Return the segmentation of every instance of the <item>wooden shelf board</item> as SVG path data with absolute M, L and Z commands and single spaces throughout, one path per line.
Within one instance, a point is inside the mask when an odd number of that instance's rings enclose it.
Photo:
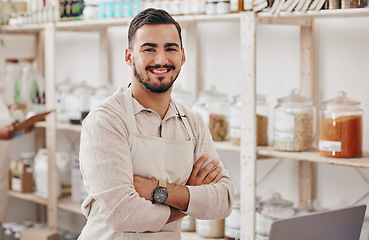
M 181 234 L 182 240 L 224 240 L 224 238 L 205 238 L 200 236 L 195 232 L 181 232 Z
M 63 197 L 58 199 L 58 209 L 82 215 L 81 207 L 81 203 L 73 201 L 71 197 L 72 196 L 66 196 L 68 197 Z
M 22 34 L 37 33 L 44 30 L 46 25 L 54 24 L 57 31 L 99 31 L 108 27 L 121 26 L 128 26 L 133 17 L 125 17 L 123 18 L 99 19 L 93 20 L 63 21 L 52 23 L 48 23 L 28 24 L 17 26 L 2 26 L 1 29 L 4 33 L 9 33 L 13 34 L 17 33 Z M 305 13 L 297 12 L 293 12 L 289 13 L 281 12 L 279 16 L 274 16 L 268 12 L 261 12 L 257 14 L 257 23 L 262 24 L 281 24 L 304 25 L 310 25 L 312 20 L 318 18 L 356 17 L 369 17 L 369 8 L 357 8 L 353 9 L 335 9 L 331 10 L 309 11 Z M 177 21 L 184 24 L 194 22 L 223 21 L 239 21 L 241 14 L 239 13 L 230 13 L 232 14 L 208 15 L 193 15 L 173 16 Z
M 57 123 L 56 127 L 58 131 L 68 131 L 80 133 L 82 128 L 82 126 L 81 125 L 66 123 Z M 36 127 L 41 128 L 46 128 L 47 126 L 46 122 L 37 122 L 35 125 Z
M 340 158 L 324 157 L 320 156 L 319 151 L 297 152 L 292 152 L 280 151 L 274 150 L 272 146 L 268 146 L 266 147 L 257 147 L 258 157 L 265 158 L 279 158 L 295 160 L 300 160 L 313 162 L 317 163 L 330 164 L 340 166 L 354 167 L 363 168 L 369 168 L 369 152 L 364 152 L 362 157 L 358 158 Z M 233 145 L 229 142 L 214 142 L 216 149 L 220 151 L 236 152 L 240 152 L 240 147 Z
M 47 205 L 47 199 L 42 198 L 38 196 L 34 193 L 22 193 L 14 191 L 9 190 L 8 193 L 9 196 L 23 200 L 32 202 L 37 203 L 43 205 Z
M 240 146 L 234 145 L 232 144 L 228 141 L 214 141 L 214 144 L 216 149 L 221 151 L 236 152 L 240 152 Z
M 36 24 L 28 24 L 13 26 L 6 25 L 4 26 L 0 26 L 0 32 L 3 31 L 3 33 L 20 34 L 28 34 L 33 33 L 31 34 L 37 33 L 43 30 L 44 28 L 44 24 L 40 23 Z
M 58 123 L 57 126 L 57 130 L 60 131 L 68 131 L 77 132 L 81 132 L 82 128 L 82 126 L 81 125 L 66 123 Z
M 264 157 L 281 158 L 295 160 L 301 160 L 313 162 L 318 163 L 328 164 L 340 166 L 354 167 L 363 168 L 369 168 L 369 152 L 364 152 L 363 157 L 357 158 L 342 158 L 324 157 L 320 155 L 318 151 L 300 152 L 293 152 L 277 151 L 272 149 L 274 148 L 270 147 L 258 147 L 258 156 Z

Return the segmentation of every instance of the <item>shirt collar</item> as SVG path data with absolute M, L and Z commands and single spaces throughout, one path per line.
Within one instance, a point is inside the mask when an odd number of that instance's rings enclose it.
M 132 97 L 133 101 L 134 114 L 136 115 L 141 112 L 155 112 L 155 111 L 149 108 L 146 108 L 141 105 L 136 99 Z M 178 116 L 178 113 L 174 103 L 174 101 L 172 98 L 170 99 L 169 108 L 166 114 L 165 115 L 163 120 L 166 120 L 172 117 L 177 116 Z

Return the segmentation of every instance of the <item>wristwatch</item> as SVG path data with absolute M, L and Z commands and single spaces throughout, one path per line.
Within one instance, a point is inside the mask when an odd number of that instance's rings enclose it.
M 157 188 L 153 190 L 152 199 L 153 199 L 152 202 L 155 203 L 162 204 L 168 199 L 168 195 L 167 191 L 166 182 L 163 180 L 159 180 L 159 184 Z

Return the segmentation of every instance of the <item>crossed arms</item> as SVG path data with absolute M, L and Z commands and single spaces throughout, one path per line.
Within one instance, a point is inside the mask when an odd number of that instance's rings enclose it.
M 209 157 L 208 155 L 203 155 L 196 163 L 186 184 L 190 186 L 198 186 L 213 183 L 217 183 L 220 179 L 222 175 L 219 173 L 222 171 L 222 167 L 217 165 L 219 164 L 219 160 L 214 160 L 206 164 L 205 164 Z M 167 223 L 174 221 L 186 216 L 186 214 L 182 212 L 187 210 L 190 197 L 190 194 L 186 186 L 181 186 L 173 184 L 167 183 L 168 200 L 164 203 L 170 207 L 170 216 Z M 154 190 L 158 185 L 158 180 L 153 180 L 145 178 L 138 176 L 134 176 L 134 184 L 135 188 L 139 195 L 139 196 L 151 201 L 152 199 L 152 194 Z

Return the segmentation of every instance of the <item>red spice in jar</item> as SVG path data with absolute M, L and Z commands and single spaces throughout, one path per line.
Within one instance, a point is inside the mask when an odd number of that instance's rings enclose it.
M 319 125 L 319 150 L 321 156 L 344 158 L 358 157 L 362 156 L 362 115 L 352 115 L 350 116 L 344 116 L 333 119 L 331 118 L 322 120 Z M 340 145 L 340 151 L 327 148 L 326 149 L 323 147 L 324 143 L 331 143 Z

